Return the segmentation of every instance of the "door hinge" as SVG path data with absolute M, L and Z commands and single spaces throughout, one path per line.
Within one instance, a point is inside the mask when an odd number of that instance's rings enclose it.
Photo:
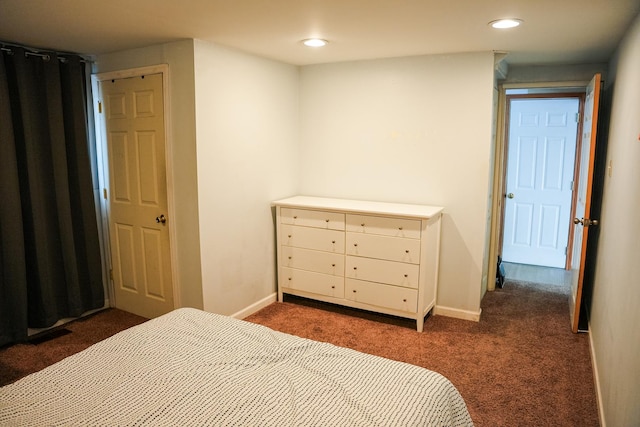
M 113 270 L 111 269 L 110 268 L 109 273 L 110 280 L 113 280 Z
M 576 113 L 575 117 L 576 123 L 580 123 L 580 113 Z
M 574 181 L 571 181 L 570 184 L 570 190 L 573 191 L 574 191 Z
M 565 249 L 564 254 L 565 252 L 565 256 L 568 255 L 568 246 L 566 246 Z
M 101 115 L 102 111 L 102 104 L 99 100 L 98 105 L 98 111 Z
M 106 188 L 104 189 L 103 190 L 103 197 L 106 201 L 107 197 L 107 192 Z

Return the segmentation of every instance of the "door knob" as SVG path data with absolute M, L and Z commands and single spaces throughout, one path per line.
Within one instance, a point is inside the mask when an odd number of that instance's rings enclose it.
M 599 223 L 599 221 L 594 219 L 595 220 L 593 220 L 586 218 L 579 219 L 575 217 L 573 221 L 575 225 L 580 224 L 586 227 L 593 226 L 597 226 Z
M 156 223 L 160 223 L 165 224 L 166 222 L 166 218 L 163 214 L 158 217 L 156 217 Z
M 507 196 L 509 199 L 513 199 L 515 197 L 514 193 L 508 193 Z

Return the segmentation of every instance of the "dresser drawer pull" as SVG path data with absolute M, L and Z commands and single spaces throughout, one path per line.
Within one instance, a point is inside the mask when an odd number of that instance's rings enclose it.
M 355 242 L 353 246 L 356 247 L 359 245 L 356 243 Z
M 411 252 L 409 250 L 405 250 L 405 253 L 409 254 L 407 253 Z
M 293 216 L 293 219 L 297 219 L 297 216 Z
M 353 292 L 354 293 L 358 292 L 354 289 Z
M 363 227 L 366 225 L 363 223 L 361 223 L 361 226 Z
M 291 238 L 293 236 L 290 234 L 289 233 L 288 238 Z
M 332 267 L 335 267 L 337 265 L 335 264 L 331 264 Z
M 353 267 L 353 270 L 357 270 L 357 267 Z
M 335 289 L 335 285 L 332 285 L 331 288 L 334 289 Z
M 336 243 L 335 240 L 332 240 L 332 244 L 335 244 Z
M 403 227 L 401 227 L 397 228 L 401 231 L 403 230 Z
M 408 274 L 404 274 L 404 277 L 407 278 L 408 276 Z
M 403 302 L 407 302 L 406 297 L 404 300 L 403 298 Z
M 331 220 L 327 219 L 325 221 L 326 223 L 330 223 L 328 222 Z

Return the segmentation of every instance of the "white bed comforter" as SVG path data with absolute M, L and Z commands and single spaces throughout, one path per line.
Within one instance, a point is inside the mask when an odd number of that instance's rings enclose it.
M 453 385 L 441 375 L 423 368 L 277 332 L 262 326 L 193 309 L 178 309 L 173 312 L 124 331 L 58 363 L 0 389 L 0 426 L 17 425 L 192 426 L 197 425 L 232 426 L 472 426 L 465 403 Z

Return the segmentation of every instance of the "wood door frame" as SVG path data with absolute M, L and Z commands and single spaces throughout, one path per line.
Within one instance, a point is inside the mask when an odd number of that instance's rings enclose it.
M 588 165 L 586 165 L 586 183 L 584 209 L 584 219 L 596 220 L 592 216 L 592 205 L 593 187 L 598 140 L 600 110 L 600 106 L 604 81 L 601 73 L 595 73 L 593 78 L 587 87 L 587 95 L 592 94 L 594 100 L 591 111 L 589 135 L 589 150 Z M 572 280 L 572 287 L 569 300 L 570 310 L 570 320 L 572 332 L 576 333 L 580 331 L 580 315 L 583 305 L 583 298 L 582 294 L 584 286 L 584 276 L 586 269 L 589 227 L 591 226 L 587 225 L 582 227 L 582 233 L 580 258 L 577 272 L 578 276 L 575 276 L 576 269 L 572 267 L 574 280 Z M 584 134 L 581 134 L 581 140 L 585 139 Z M 590 87 L 593 87 L 593 91 L 589 92 Z M 576 286 L 574 296 L 574 283 Z M 586 149 L 582 147 L 583 152 Z
M 108 202 L 105 195 L 109 193 L 109 175 L 108 148 L 106 134 L 106 122 L 101 114 L 100 95 L 100 85 L 101 81 L 130 78 L 153 74 L 162 74 L 162 81 L 164 112 L 165 152 L 165 162 L 168 218 L 175 218 L 175 207 L 173 185 L 173 170 L 172 166 L 173 158 L 173 142 L 171 130 L 171 112 L 169 76 L 169 64 L 156 65 L 101 73 L 91 75 L 97 153 L 98 175 L 101 197 L 99 196 L 102 222 L 101 226 L 104 238 L 103 247 L 103 258 L 108 271 L 112 271 L 112 267 L 109 225 L 109 215 Z M 176 248 L 176 227 L 170 226 L 169 230 L 172 288 L 174 307 L 181 307 L 180 294 L 180 285 L 177 274 L 178 260 Z M 110 308 L 115 306 L 115 293 L 113 287 L 113 280 L 108 276 L 107 285 Z
M 505 115 L 504 122 L 505 126 L 504 143 L 504 166 L 501 179 L 502 185 L 501 195 L 504 199 L 506 192 L 508 161 L 511 106 L 510 101 L 516 99 L 579 99 L 578 112 L 580 119 L 576 130 L 573 178 L 574 186 L 577 182 L 580 163 L 580 153 L 582 142 L 580 136 L 582 133 L 582 126 L 584 113 L 585 93 L 572 92 L 560 92 L 533 94 L 514 94 L 510 95 L 505 93 Z M 574 228 L 569 223 L 568 230 L 568 234 L 567 249 L 564 270 L 570 270 L 571 266 Z M 499 232 L 498 253 L 502 253 L 504 237 L 504 227 L 505 205 L 503 202 L 500 217 L 500 222 L 501 226 Z M 569 218 L 575 218 L 577 194 L 575 187 L 572 191 L 570 214 Z
M 503 83 L 498 85 L 498 101 L 496 119 L 495 154 L 493 172 L 493 194 L 491 210 L 491 223 L 489 252 L 486 260 L 489 264 L 488 269 L 487 291 L 495 291 L 495 281 L 497 266 L 497 256 L 502 254 L 504 204 L 506 177 L 506 162 L 507 148 L 506 144 L 508 115 L 507 108 L 507 99 L 506 91 L 512 89 L 536 89 L 549 90 L 553 95 L 561 93 L 578 93 L 577 89 L 586 89 L 590 81 L 568 81 L 566 82 L 519 83 Z M 579 135 L 581 135 L 582 119 L 579 125 Z M 581 112 L 585 101 L 582 101 L 579 108 Z M 576 202 L 572 201 L 572 212 Z M 576 156 L 579 151 L 577 145 Z

